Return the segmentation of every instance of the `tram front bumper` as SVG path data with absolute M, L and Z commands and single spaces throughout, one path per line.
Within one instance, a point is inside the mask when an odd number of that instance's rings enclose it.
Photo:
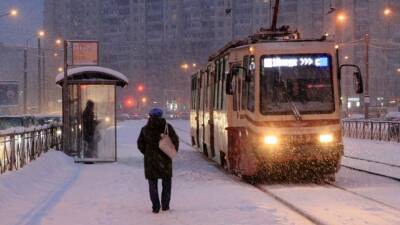
M 298 144 L 300 145 L 287 145 L 265 146 L 259 147 L 257 150 L 257 155 L 261 157 L 263 161 L 276 164 L 277 163 L 304 163 L 309 161 L 322 163 L 326 162 L 331 163 L 339 163 L 340 159 L 343 154 L 343 144 L 329 144 L 331 145 L 313 144 L 304 145 Z

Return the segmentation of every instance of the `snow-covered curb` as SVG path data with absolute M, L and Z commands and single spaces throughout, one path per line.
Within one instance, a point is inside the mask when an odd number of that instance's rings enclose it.
M 57 201 L 58 196 L 72 184 L 79 174 L 79 166 L 74 163 L 72 158 L 59 151 L 50 150 L 39 158 L 18 171 L 7 172 L 4 174 L 0 175 L 0 212 L 1 224 L 27 224 L 35 220 L 39 215 L 44 214 L 49 207 Z

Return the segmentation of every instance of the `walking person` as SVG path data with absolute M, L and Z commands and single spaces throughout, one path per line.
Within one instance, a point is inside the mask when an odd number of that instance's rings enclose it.
M 159 148 L 159 142 L 161 138 L 161 134 L 163 134 L 167 127 L 169 136 L 176 150 L 178 150 L 179 144 L 179 139 L 171 125 L 167 123 L 163 117 L 162 119 L 163 111 L 158 108 L 152 108 L 149 113 L 149 118 L 147 124 L 142 128 L 137 142 L 139 151 L 144 155 L 144 164 L 145 176 L 149 184 L 150 197 L 152 204 L 153 213 L 158 213 L 161 207 L 163 211 L 169 210 L 169 205 L 171 196 L 172 172 L 172 159 Z M 162 183 L 161 206 L 160 203 L 158 188 L 158 179 L 162 179 Z

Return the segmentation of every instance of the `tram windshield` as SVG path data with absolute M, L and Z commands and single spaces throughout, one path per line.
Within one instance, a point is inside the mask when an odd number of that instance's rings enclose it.
M 329 113 L 334 111 L 333 77 L 332 76 L 331 56 L 327 54 L 303 54 L 299 55 L 279 55 L 263 56 L 261 59 L 261 78 L 260 82 L 261 98 L 261 113 L 273 115 L 298 113 L 302 114 L 323 113 Z

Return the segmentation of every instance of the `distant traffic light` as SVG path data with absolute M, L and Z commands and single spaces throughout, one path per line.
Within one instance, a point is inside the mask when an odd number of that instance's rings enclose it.
M 141 84 L 137 86 L 137 91 L 139 92 L 143 92 L 145 88 L 144 85 Z
M 132 108 L 134 106 L 134 102 L 135 103 L 133 98 L 131 97 L 129 97 L 124 100 L 124 104 L 125 108 Z

